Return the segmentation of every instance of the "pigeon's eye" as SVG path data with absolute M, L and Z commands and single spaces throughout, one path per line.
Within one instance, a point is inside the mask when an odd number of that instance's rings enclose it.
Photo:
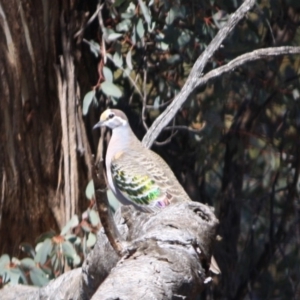
M 114 115 L 112 112 L 111 114 L 109 114 L 108 118 L 111 119 L 115 116 Z

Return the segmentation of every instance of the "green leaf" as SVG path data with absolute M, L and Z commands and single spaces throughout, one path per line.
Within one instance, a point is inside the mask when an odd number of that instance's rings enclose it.
M 137 23 L 136 29 L 137 35 L 138 35 L 141 40 L 144 36 L 145 31 L 142 19 L 140 17 Z
M 21 276 L 21 272 L 19 268 L 15 268 L 13 269 L 11 268 L 6 271 L 7 276 L 10 280 L 10 282 L 13 286 L 14 285 L 18 284 Z
M 151 23 L 151 16 L 150 11 L 143 1 L 140 0 L 138 1 L 143 15 L 146 21 L 150 26 Z
M 55 253 L 55 255 L 52 255 L 51 259 L 51 263 L 52 267 L 55 272 L 59 271 L 60 266 L 60 262 L 58 257 Z
M 5 266 L 10 264 L 10 259 L 9 255 L 5 254 L 3 254 L 0 258 L 0 268 L 6 267 Z
M 186 32 L 182 32 L 177 41 L 178 44 L 180 48 L 181 48 L 187 45 L 187 42 L 188 44 L 191 38 L 190 34 L 189 34 Z
M 89 213 L 89 219 L 92 225 L 93 226 L 95 227 L 100 224 L 100 221 L 98 213 L 94 210 L 90 210 Z
M 186 10 L 184 6 L 172 6 L 166 17 L 165 23 L 168 25 L 170 25 L 178 18 L 184 19 L 186 16 Z
M 126 63 L 129 69 L 131 70 L 133 69 L 132 60 L 132 54 L 131 50 L 129 51 L 128 52 L 126 56 Z
M 94 185 L 93 180 L 90 180 L 87 186 L 85 192 L 85 196 L 86 194 L 87 199 L 91 200 L 94 197 L 95 193 Z
M 130 28 L 132 23 L 130 19 L 124 19 L 124 20 L 120 22 L 120 23 L 116 25 L 116 30 L 122 32 L 128 32 Z
M 53 248 L 53 244 L 51 239 L 47 239 L 43 241 L 45 242 L 39 243 L 36 247 L 36 254 L 34 260 L 36 263 L 40 263 L 42 266 L 46 262 L 51 253 Z
M 116 7 L 117 7 L 124 3 L 126 0 L 116 0 L 114 1 L 113 2 L 113 6 Z
M 106 81 L 113 82 L 113 74 L 111 70 L 107 67 L 103 67 L 103 74 Z
M 133 45 L 136 45 L 137 39 L 136 27 L 134 24 L 133 29 L 131 33 L 131 41 Z
M 96 58 L 100 55 L 101 52 L 100 45 L 96 42 L 92 40 L 88 41 L 86 41 L 88 44 L 92 53 L 94 54 Z
M 226 11 L 223 10 L 219 10 L 219 11 L 212 15 L 212 17 L 216 25 L 219 29 L 223 27 L 225 24 L 226 26 L 229 16 Z
M 82 222 L 81 225 L 82 230 L 84 230 L 86 232 L 90 232 L 91 230 L 90 226 L 85 222 Z
M 73 244 L 76 242 L 77 238 L 78 237 L 74 234 L 68 234 L 66 235 L 65 236 L 65 240 L 67 240 Z
M 179 54 L 175 54 L 171 56 L 167 59 L 167 60 L 166 62 L 171 65 L 173 65 L 181 61 L 180 55 Z
M 87 115 L 89 107 L 93 100 L 95 96 L 95 90 L 91 90 L 93 91 L 89 91 L 84 97 L 83 102 L 83 115 Z
M 73 264 L 74 266 L 78 266 L 80 264 L 81 260 L 80 256 L 76 254 L 74 258 L 73 259 Z
M 81 244 L 81 238 L 79 237 L 78 236 L 74 242 L 75 245 L 77 246 Z
M 96 235 L 94 233 L 90 232 L 88 236 L 87 243 L 87 247 L 91 248 L 92 247 L 95 245 L 96 241 Z
M 36 267 L 36 264 L 34 260 L 30 258 L 25 258 L 21 260 L 21 266 L 28 269 L 32 269 L 32 268 Z
M 101 85 L 101 89 L 107 96 L 111 96 L 116 98 L 120 98 L 122 96 L 122 92 L 119 88 L 119 87 L 114 84 L 113 83 L 108 81 L 104 81 Z
M 75 257 L 76 253 L 76 252 L 73 246 L 69 241 L 66 241 L 62 243 L 62 251 L 64 256 L 70 258 L 71 258 Z
M 41 287 L 46 285 L 49 281 L 46 274 L 40 269 L 39 268 L 35 268 L 31 270 L 30 269 L 29 275 L 30 273 L 30 278 L 32 282 L 35 286 L 37 286 Z
M 120 33 L 116 33 L 114 30 L 105 28 L 103 34 L 104 32 L 105 39 L 108 41 L 113 41 L 117 39 L 123 35 Z
M 20 273 L 19 283 L 28 285 L 29 284 L 25 274 L 23 270 L 21 269 L 19 269 L 20 271 L 19 275 Z
M 123 59 L 121 55 L 122 54 L 120 54 L 117 52 L 115 52 L 113 56 L 113 61 L 115 65 L 116 66 L 120 68 L 123 66 Z
M 110 189 L 107 190 L 107 195 L 108 199 L 111 209 L 115 212 L 118 208 L 120 205 L 120 203 L 114 195 Z
M 63 236 L 64 235 L 69 232 L 69 230 L 77 226 L 78 226 L 79 222 L 79 219 L 77 215 L 74 215 L 67 223 L 63 228 L 60 234 L 61 235 Z
M 160 105 L 160 96 L 157 96 L 154 101 L 153 106 L 154 109 L 158 110 Z

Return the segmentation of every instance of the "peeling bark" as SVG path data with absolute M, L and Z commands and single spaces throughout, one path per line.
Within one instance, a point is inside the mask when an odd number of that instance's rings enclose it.
M 121 258 L 114 252 L 103 230 L 99 231 L 95 247 L 84 263 L 82 269 L 73 270 L 64 274 L 41 289 L 32 288 L 22 295 L 18 294 L 18 299 L 101 299 L 194 299 L 204 288 L 208 278 L 208 269 L 213 245 L 215 240 L 218 221 L 209 207 L 199 203 L 190 202 L 173 205 L 153 214 L 142 213 L 137 211 L 132 206 L 124 206 L 115 214 L 115 220 L 119 230 L 126 242 L 126 248 Z M 13 290 L 18 291 L 18 287 L 11 287 L 0 292 L 1 300 L 13 299 Z

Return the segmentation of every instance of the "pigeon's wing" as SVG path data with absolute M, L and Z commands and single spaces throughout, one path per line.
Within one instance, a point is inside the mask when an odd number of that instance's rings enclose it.
M 182 200 L 186 200 L 187 195 L 186 194 L 169 167 L 163 159 L 150 150 L 145 153 L 140 151 L 134 151 L 118 152 L 113 158 L 111 162 L 111 172 L 114 183 L 115 186 L 122 195 L 133 204 L 140 206 L 148 206 L 154 208 L 161 208 L 166 206 L 173 202 L 176 194 L 176 198 L 182 194 Z

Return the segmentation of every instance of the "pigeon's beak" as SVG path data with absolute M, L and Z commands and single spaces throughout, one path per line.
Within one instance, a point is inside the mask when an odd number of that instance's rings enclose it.
M 104 126 L 104 121 L 100 121 L 93 126 L 93 130 L 94 130 L 103 126 Z

